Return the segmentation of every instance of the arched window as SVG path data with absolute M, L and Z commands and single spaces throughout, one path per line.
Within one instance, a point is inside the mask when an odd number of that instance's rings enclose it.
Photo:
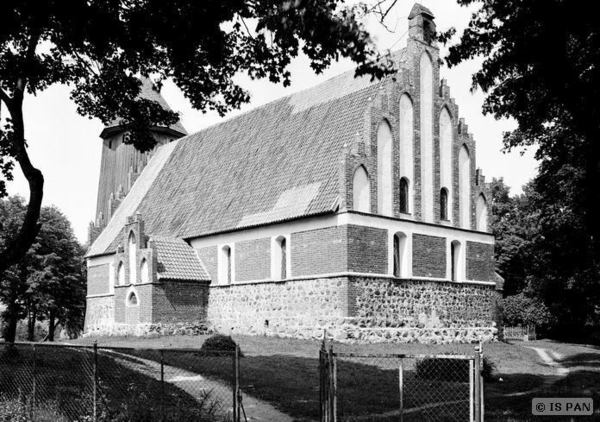
M 136 279 L 137 273 L 136 275 L 137 263 L 136 265 L 137 251 L 135 237 L 133 232 L 130 232 L 128 244 L 129 246 L 128 250 L 129 256 L 129 280 L 130 284 L 136 284 Z
M 470 219 L 471 175 L 470 166 L 471 168 L 469 153 L 465 145 L 463 145 L 460 150 L 459 155 L 459 203 L 460 227 L 470 229 Z
M 448 221 L 448 191 L 446 188 L 442 188 L 440 192 L 440 219 L 444 221 Z
M 141 283 L 148 283 L 150 278 L 149 275 L 149 267 L 146 259 L 144 258 L 142 261 L 140 268 L 140 271 Z
M 232 252 L 230 247 L 226 245 L 222 247 L 219 260 L 219 278 L 220 284 L 231 284 L 233 279 L 232 270 Z
M 425 51 L 420 58 L 420 116 L 421 170 L 421 214 L 423 221 L 433 223 L 434 221 L 434 180 L 433 175 L 434 171 L 433 166 L 434 159 L 433 138 L 433 128 L 434 124 L 433 115 L 433 68 L 430 56 Z
M 460 242 L 454 240 L 451 244 L 451 261 L 450 259 L 451 267 L 451 281 L 458 281 L 462 279 L 462 250 Z
M 487 231 L 487 205 L 486 200 L 483 194 L 480 194 L 477 200 L 476 207 L 476 222 L 478 231 Z
M 124 262 L 119 262 L 118 269 L 118 281 L 119 285 L 124 285 L 125 283 L 125 267 L 123 263 Z
M 409 198 L 412 198 L 411 187 L 408 182 L 414 179 L 414 118 L 413 105 L 411 99 L 407 94 L 403 94 L 400 100 L 400 144 L 399 153 L 400 177 L 406 179 L 405 212 L 401 206 L 400 212 L 409 213 Z M 402 185 L 400 191 L 402 195 Z M 402 196 L 400 200 L 402 201 Z
M 393 275 L 396 277 L 407 277 L 407 254 L 406 249 L 407 235 L 401 232 L 399 232 L 394 234 L 393 243 Z
M 272 263 L 271 265 L 272 279 L 276 280 L 280 280 L 285 279 L 289 276 L 287 267 L 288 263 L 287 254 L 287 240 L 285 236 L 280 236 L 275 239 L 272 245 Z
M 127 305 L 130 306 L 137 306 L 138 304 L 138 299 L 136 293 L 132 291 L 132 292 L 129 293 L 127 301 Z
M 390 216 L 393 215 L 393 201 L 392 164 L 393 160 L 392 149 L 392 131 L 387 121 L 382 121 L 379 126 L 377 135 L 378 161 L 377 171 L 378 177 L 378 204 L 377 213 Z
M 359 166 L 355 172 L 353 179 L 353 210 L 363 212 L 367 213 L 371 212 L 370 185 L 369 178 L 365 169 L 364 166 Z

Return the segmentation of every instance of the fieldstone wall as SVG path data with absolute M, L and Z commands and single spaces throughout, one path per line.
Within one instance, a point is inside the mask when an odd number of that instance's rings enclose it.
M 86 303 L 86 307 L 85 324 L 86 330 L 91 329 L 107 327 L 113 324 L 115 319 L 115 306 L 114 295 L 108 296 L 87 298 Z
M 347 320 L 347 324 L 333 333 L 337 337 L 369 342 L 385 341 L 396 342 L 447 343 L 454 342 L 468 343 L 482 340 L 491 340 L 497 337 L 496 319 L 496 299 L 497 293 L 494 286 L 462 283 L 410 280 L 367 278 L 351 278 L 349 290 L 354 307 L 349 310 L 353 317 Z
M 344 277 L 313 279 L 224 286 L 210 286 L 208 320 L 216 330 L 254 335 L 271 335 L 285 337 L 321 339 L 325 328 L 330 337 L 340 342 L 408 342 L 441 343 L 459 342 L 468 343 L 495 339 L 497 335 L 495 316 L 495 301 L 497 293 L 492 285 L 357 277 Z
M 324 329 L 341 324 L 348 311 L 348 280 L 344 277 L 335 278 L 269 282 L 239 285 L 211 286 L 209 296 L 208 321 L 219 331 L 230 331 L 253 335 L 275 335 L 285 337 L 308 338 L 321 338 Z

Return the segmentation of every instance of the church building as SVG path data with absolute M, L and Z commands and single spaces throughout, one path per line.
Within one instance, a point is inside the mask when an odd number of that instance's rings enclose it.
M 313 88 L 285 97 L 188 136 L 181 124 L 153 128 L 159 145 L 150 153 L 140 153 L 122 141 L 129 135 L 116 122 L 102 131 L 103 148 L 96 221 L 90 225 L 91 246 L 87 254 L 88 282 L 86 329 L 87 334 L 136 333 L 204 323 L 219 331 L 301 338 L 321 338 L 324 329 L 338 341 L 439 342 L 469 342 L 496 337 L 496 302 L 502 287 L 494 271 L 494 238 L 486 224 L 490 192 L 475 162 L 476 145 L 440 73 L 439 51 L 432 36 L 435 32 L 434 15 L 426 8 L 416 3 L 409 17 L 409 37 L 406 47 L 393 55 L 400 71 L 380 81 L 354 77 L 352 70 Z M 144 82 L 141 95 L 169 106 L 149 82 Z

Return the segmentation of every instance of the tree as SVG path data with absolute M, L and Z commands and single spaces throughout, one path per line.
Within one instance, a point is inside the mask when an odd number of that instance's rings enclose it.
M 27 153 L 25 130 L 26 123 L 22 108 L 24 98 L 57 83 L 68 84 L 72 87 L 71 96 L 82 115 L 99 118 L 106 124 L 117 118 L 130 134 L 129 142 L 142 152 L 151 149 L 156 142 L 150 133 L 151 126 L 173 124 L 178 117 L 175 113 L 163 110 L 156 102 L 137 98 L 140 88 L 137 75 L 150 76 L 159 86 L 165 78 L 172 78 L 195 108 L 202 110 L 213 109 L 223 114 L 249 100 L 248 94 L 231 79 L 237 72 L 245 72 L 254 78 L 265 78 L 288 85 L 290 81 L 289 64 L 301 48 L 311 61 L 311 67 L 319 73 L 340 56 L 349 58 L 357 63 L 356 75 L 368 74 L 379 78 L 393 71 L 391 60 L 383 60 L 357 18 L 363 7 L 341 7 L 339 0 L 199 0 L 78 0 L 67 2 L 56 0 L 5 0 L 0 3 L 0 100 L 8 112 L 8 123 L 0 134 L 0 168 L 5 179 L 11 180 L 13 160 L 18 164 L 29 184 L 30 195 L 26 214 L 18 234 L 0 252 L 0 273 L 26 255 L 37 234 L 44 182 L 42 173 L 35 167 Z M 5 181 L 0 179 L 0 195 L 5 195 Z
M 52 341 L 55 328 L 58 322 L 69 330 L 82 330 L 85 301 L 85 289 L 84 251 L 76 239 L 69 221 L 56 207 L 42 207 L 40 218 L 40 229 L 34 243 L 20 262 L 8 268 L 4 277 L 0 278 L 0 299 L 7 307 L 3 316 L 6 322 L 5 341 L 14 341 L 17 323 L 21 318 L 28 317 L 28 339 L 32 341 L 36 321 L 47 320 L 49 327 L 49 340 Z M 26 204 L 21 197 L 12 197 L 0 203 L 0 213 L 1 221 L 9 223 L 0 228 L 0 244 L 17 231 L 26 212 Z
M 531 191 L 530 185 L 526 186 L 524 194 L 510 197 L 510 189 L 504 182 L 502 178 L 498 179 L 494 178 L 490 184 L 491 196 L 490 227 L 495 237 L 495 259 L 497 272 L 505 279 L 504 288 L 504 295 L 509 296 L 522 292 L 525 286 L 525 280 L 528 273 L 529 251 L 529 245 L 532 239 L 537 235 L 539 228 L 536 222 L 536 213 L 529 205 L 527 192 Z
M 553 157 L 541 161 L 538 175 L 525 186 L 521 195 L 510 197 L 508 189 L 501 180 L 494 179 L 491 184 L 492 202 L 490 223 L 496 237 L 496 257 L 497 269 L 506 280 L 505 287 L 504 314 L 508 323 L 540 324 L 554 337 L 594 337 L 600 330 L 600 292 L 596 281 L 600 278 L 600 270 L 597 265 L 589 264 L 590 248 L 585 221 L 583 192 L 585 188 L 584 172 L 581 164 L 582 156 L 574 150 L 581 144 L 573 140 L 569 142 L 555 142 Z M 562 140 L 569 134 L 560 134 Z
M 560 161 L 558 144 L 568 144 L 578 157 L 577 164 L 581 177 L 581 199 L 582 215 L 587 234 L 585 243 L 592 246 L 586 252 L 589 267 L 596 265 L 600 251 L 600 191 L 600 101 L 600 28 L 596 14 L 588 12 L 593 3 L 584 1 L 542 0 L 458 0 L 461 5 L 481 4 L 458 42 L 450 47 L 447 62 L 451 66 L 477 56 L 484 57 L 481 69 L 473 75 L 473 87 L 482 89 L 487 93 L 483 111 L 499 117 L 512 117 L 518 122 L 518 128 L 506 134 L 504 140 L 506 149 L 520 146 L 539 145 L 535 158 Z M 440 36 L 444 42 L 451 38 L 453 30 Z
M 26 316 L 26 311 L 23 303 L 23 299 L 27 290 L 27 284 L 23 281 L 25 277 L 27 264 L 24 259 L 18 263 L 8 268 L 0 277 L 0 300 L 6 307 L 1 316 L 5 323 L 3 335 L 5 339 L 12 339 L 14 342 L 18 321 Z M 5 247 L 12 237 L 16 236 L 20 228 L 26 212 L 27 206 L 22 197 L 15 196 L 4 200 L 0 200 L 0 247 Z

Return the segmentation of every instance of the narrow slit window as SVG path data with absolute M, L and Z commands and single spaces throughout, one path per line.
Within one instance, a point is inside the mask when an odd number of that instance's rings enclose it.
M 400 212 L 403 213 L 408 213 L 409 211 L 409 187 L 407 178 L 403 177 L 400 181 Z

